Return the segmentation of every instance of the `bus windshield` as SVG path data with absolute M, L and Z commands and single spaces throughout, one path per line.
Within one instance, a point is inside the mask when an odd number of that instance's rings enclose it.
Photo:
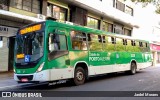
M 44 32 L 31 32 L 33 33 L 29 33 L 24 35 L 17 35 L 16 48 L 16 58 L 15 62 L 17 63 L 21 63 L 21 64 L 25 63 L 29 63 L 34 62 L 38 60 L 43 56 L 43 52 L 44 38 Z

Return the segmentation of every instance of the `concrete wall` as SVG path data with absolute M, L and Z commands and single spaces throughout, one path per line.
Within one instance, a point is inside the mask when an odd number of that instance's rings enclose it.
M 3 46 L 4 47 L 0 48 L 0 72 L 3 71 L 8 71 L 8 56 L 9 52 L 8 54 L 9 50 L 7 46 L 7 38 L 3 37 Z

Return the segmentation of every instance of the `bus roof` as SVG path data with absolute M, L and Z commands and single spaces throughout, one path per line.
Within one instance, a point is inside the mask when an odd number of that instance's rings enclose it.
M 84 26 L 80 26 L 82 25 L 75 24 L 71 22 L 61 22 L 50 20 L 45 20 L 47 21 L 39 22 L 40 23 L 41 23 L 45 22 L 50 25 L 51 24 L 52 26 L 52 24 L 63 27 L 78 30 L 76 31 L 80 31 L 88 33 L 92 33 L 104 35 L 108 35 L 114 37 L 119 37 L 120 38 L 134 40 L 139 41 L 148 42 L 148 41 L 140 39 L 138 39 L 128 36 L 118 34 L 110 32 L 100 30 L 91 28 Z M 34 24 L 30 24 L 23 27 L 20 29 L 27 27 L 31 25 L 34 25 L 38 23 L 33 23 Z

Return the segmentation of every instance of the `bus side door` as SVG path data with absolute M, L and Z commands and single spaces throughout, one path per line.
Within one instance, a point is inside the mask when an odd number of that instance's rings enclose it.
M 49 27 L 48 34 L 49 32 L 48 41 L 48 50 L 49 48 L 48 55 L 48 66 L 51 70 L 50 74 L 51 76 L 51 80 L 57 80 L 62 79 L 71 78 L 72 74 L 71 69 L 69 67 L 70 63 L 69 62 L 68 50 L 67 43 L 67 32 L 65 28 Z

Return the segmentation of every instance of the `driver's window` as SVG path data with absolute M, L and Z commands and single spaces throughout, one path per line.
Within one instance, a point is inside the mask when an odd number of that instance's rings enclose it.
M 57 50 L 58 50 L 58 45 L 56 41 L 56 37 L 55 34 L 50 34 L 49 39 L 49 51 L 51 52 Z
M 49 52 L 58 51 L 62 51 L 67 50 L 66 36 L 65 35 L 61 35 L 50 33 L 49 38 Z

